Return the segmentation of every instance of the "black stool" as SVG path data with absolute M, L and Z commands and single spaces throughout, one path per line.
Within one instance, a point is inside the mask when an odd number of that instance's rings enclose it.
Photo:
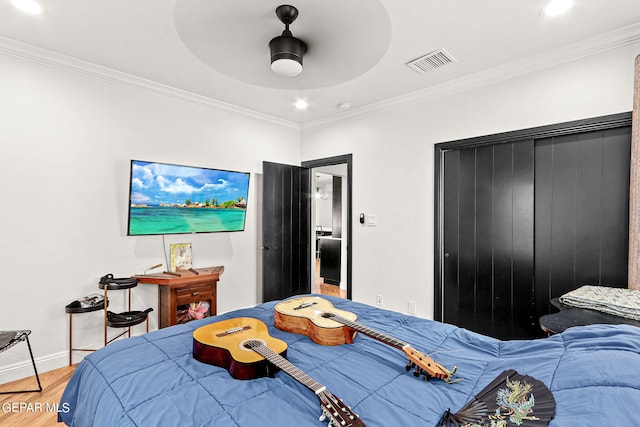
M 105 346 L 125 334 L 131 337 L 131 327 L 146 321 L 146 332 L 149 333 L 149 324 L 148 313 L 154 310 L 151 307 L 143 311 L 131 311 L 131 289 L 137 286 L 139 280 L 131 278 L 114 278 L 112 274 L 108 274 L 100 278 L 98 287 L 104 290 L 104 301 L 108 301 L 107 296 L 107 291 L 120 290 L 127 290 L 128 311 L 121 313 L 115 313 L 105 309 L 104 316 L 104 344 Z M 108 340 L 107 327 L 118 328 L 127 328 L 125 331 Z
M 5 351 L 22 341 L 26 341 L 29 351 L 37 382 L 38 384 L 38 389 L 34 390 L 8 391 L 0 392 L 0 394 L 18 393 L 37 392 L 41 392 L 42 388 L 33 355 L 28 336 L 32 332 L 29 330 L 20 330 L 16 331 L 0 331 L 0 353 Z

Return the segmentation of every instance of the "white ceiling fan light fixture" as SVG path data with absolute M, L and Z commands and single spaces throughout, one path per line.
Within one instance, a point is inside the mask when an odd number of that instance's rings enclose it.
M 38 15 L 43 13 L 45 9 L 39 3 L 34 0 L 12 0 L 12 5 L 23 12 L 33 15 Z
M 567 12 L 573 5 L 573 0 L 551 0 L 541 9 L 541 15 L 551 17 L 559 16 Z
M 281 35 L 274 38 L 269 43 L 271 58 L 271 68 L 274 73 L 286 77 L 294 77 L 300 74 L 303 69 L 303 57 L 306 52 L 306 44 L 301 40 L 293 36 L 288 26 L 295 21 L 298 15 L 298 10 L 294 6 L 288 5 L 281 5 L 276 8 L 276 14 L 280 21 L 285 24 L 285 28 Z

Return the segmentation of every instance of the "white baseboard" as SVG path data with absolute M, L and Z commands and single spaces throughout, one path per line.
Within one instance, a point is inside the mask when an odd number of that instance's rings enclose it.
M 9 382 L 34 376 L 34 370 L 30 358 L 29 358 L 4 366 L 0 366 L 0 384 L 4 384 Z M 60 352 L 51 354 L 35 358 L 36 367 L 39 374 L 64 367 L 69 365 L 69 352 L 67 350 Z M 93 352 L 85 351 L 73 351 L 73 364 L 78 363 Z M 82 348 L 93 348 L 98 349 L 103 347 L 103 341 Z M 144 335 L 144 332 L 136 333 L 132 333 L 132 337 L 139 335 Z M 25 347 L 24 351 L 28 357 L 28 352 Z
M 25 360 L 11 364 L 6 366 L 0 367 L 0 384 L 2 384 L 17 380 L 34 376 L 34 371 L 31 360 L 30 358 Z M 35 361 L 38 374 L 63 367 L 68 365 L 68 351 L 61 352 L 35 358 Z

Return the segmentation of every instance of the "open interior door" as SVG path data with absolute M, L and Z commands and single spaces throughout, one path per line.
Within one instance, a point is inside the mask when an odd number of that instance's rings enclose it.
M 311 260 L 311 208 L 310 169 L 296 166 L 267 162 L 263 162 L 262 215 L 262 264 L 263 302 L 281 299 L 294 295 L 310 292 Z

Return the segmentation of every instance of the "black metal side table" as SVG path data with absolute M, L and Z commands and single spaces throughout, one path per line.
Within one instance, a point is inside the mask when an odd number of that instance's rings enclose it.
M 87 306 L 85 306 L 78 300 L 77 300 L 65 306 L 65 312 L 69 314 L 69 366 L 71 366 L 73 362 L 73 351 L 92 352 L 98 349 L 74 348 L 73 345 L 73 314 L 85 313 L 103 310 L 105 306 L 105 300 L 99 303 Z M 108 307 L 108 300 L 107 305 Z
M 104 301 L 108 301 L 107 295 L 108 291 L 119 290 L 127 290 L 127 297 L 128 311 L 120 313 L 115 313 L 105 309 L 104 312 L 104 344 L 105 346 L 125 334 L 129 337 L 131 336 L 131 327 L 146 321 L 146 332 L 149 333 L 149 326 L 148 313 L 154 310 L 151 307 L 143 311 L 131 311 L 131 289 L 138 285 L 138 280 L 130 278 L 114 278 L 112 274 L 107 274 L 100 279 L 98 287 L 104 291 Z M 127 328 L 126 330 L 112 338 L 108 339 L 107 327 L 116 328 Z
M 76 314 L 93 312 L 102 310 L 104 314 L 103 318 L 104 346 L 126 334 L 131 337 L 131 327 L 146 321 L 146 332 L 149 332 L 149 324 L 148 313 L 154 310 L 151 307 L 143 311 L 131 311 L 131 289 L 137 286 L 138 282 L 136 279 L 126 278 L 114 278 L 112 274 L 107 274 L 100 279 L 98 287 L 103 290 L 103 295 L 100 301 L 96 301 L 100 294 L 94 294 L 93 297 L 85 297 L 68 304 L 65 308 L 65 312 L 69 314 L 69 367 L 73 364 L 73 351 L 93 352 L 99 350 L 96 348 L 73 348 L 73 315 Z M 126 290 L 127 294 L 126 298 L 128 311 L 120 313 L 115 313 L 108 310 L 109 305 L 108 292 L 116 290 Z M 127 328 L 124 331 L 111 338 L 108 337 L 108 328 Z

